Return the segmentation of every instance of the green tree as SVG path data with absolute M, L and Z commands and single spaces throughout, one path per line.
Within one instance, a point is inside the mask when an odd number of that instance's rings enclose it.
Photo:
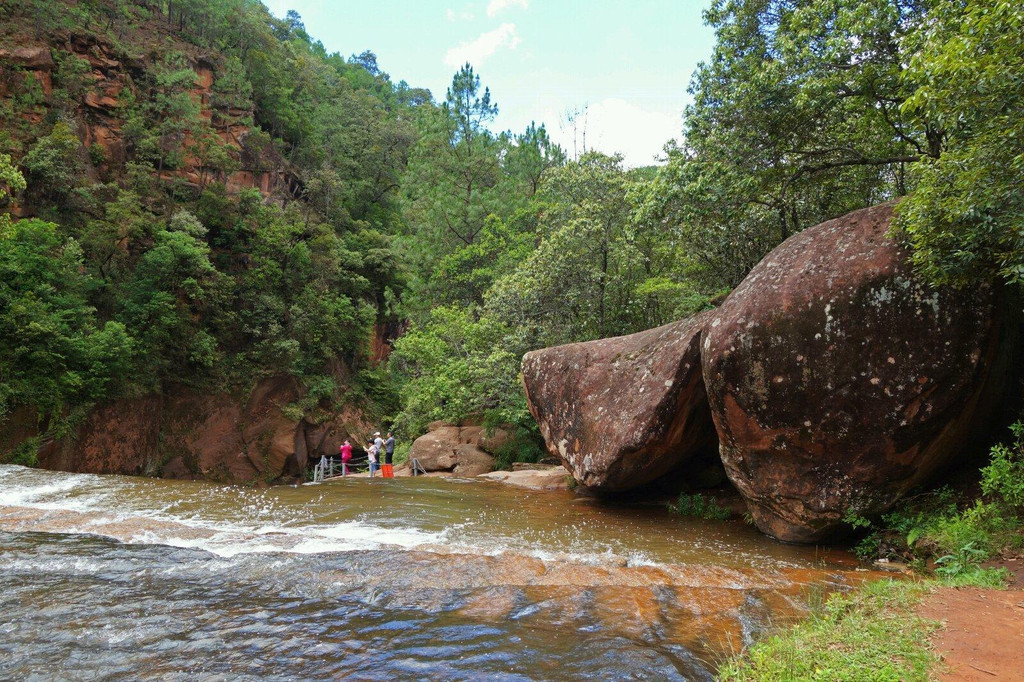
M 40 414 L 60 415 L 66 407 L 95 400 L 106 395 L 109 383 L 125 379 L 132 355 L 133 342 L 123 325 L 117 322 L 100 323 L 87 300 L 91 277 L 84 272 L 81 249 L 74 240 L 61 238 L 56 225 L 38 220 L 21 220 L 6 225 L 0 232 L 0 420 L 15 406 L 24 405 L 36 408 Z
M 1024 89 L 1024 6 L 1009 0 L 979 0 L 966 3 L 949 0 L 938 5 L 920 31 L 921 50 L 913 57 L 904 82 L 916 88 L 902 109 L 920 127 L 940 132 L 942 152 L 937 158 L 925 155 L 916 167 L 917 187 L 900 205 L 898 223 L 913 245 L 915 262 L 933 281 L 965 284 L 1001 278 L 1019 284 L 1024 282 Z
M 218 302 L 224 282 L 209 260 L 210 249 L 204 240 L 206 229 L 193 215 L 185 211 L 177 211 L 167 227 L 157 224 L 153 246 L 143 254 L 132 274 L 121 286 L 117 319 L 136 334 L 139 342 L 139 382 L 156 389 L 164 377 L 194 377 L 200 370 L 211 368 L 220 356 L 216 340 L 205 325 Z
M 14 165 L 10 156 L 4 153 L 0 153 L 0 207 L 4 207 L 12 193 L 16 194 L 26 189 L 26 183 L 24 178 Z M 3 235 L 10 225 L 10 216 L 6 213 L 0 213 L 0 235 Z
M 74 124 L 59 120 L 54 125 L 49 134 L 38 139 L 23 159 L 22 164 L 26 171 L 30 182 L 32 201 L 37 205 L 44 205 L 52 204 L 62 211 L 75 208 L 75 189 L 84 183 L 86 172 L 85 151 L 78 137 Z
M 195 86 L 198 77 L 183 53 L 168 53 L 152 68 L 153 82 L 152 108 L 156 119 L 156 126 L 159 133 L 157 171 L 160 175 L 165 167 L 176 168 L 182 163 L 186 135 L 198 127 L 200 110 L 198 103 L 190 92 Z
M 543 240 L 512 274 L 498 281 L 487 295 L 487 309 L 511 326 L 530 328 L 542 344 L 549 344 L 590 339 L 636 331 L 640 309 L 633 290 L 645 278 L 642 254 L 637 250 L 627 194 L 632 182 L 621 166 L 622 157 L 589 152 L 576 161 L 548 171 L 544 176 L 538 196 L 544 201 L 543 217 L 538 227 Z
M 487 127 L 499 110 L 491 100 L 489 89 L 481 87 L 480 78 L 467 63 L 453 78 L 445 100 L 439 108 L 424 114 L 420 140 L 413 151 L 406 185 L 411 220 L 419 226 L 419 236 L 428 238 L 442 251 L 450 251 L 453 247 L 472 244 L 483 228 L 485 217 L 498 209 L 496 188 L 501 176 L 497 155 L 497 142 Z
M 711 60 L 700 65 L 690 86 L 695 102 L 686 109 L 683 145 L 669 149 L 669 160 L 646 204 L 647 218 L 682 225 L 688 246 L 686 256 L 705 290 L 736 285 L 767 251 L 792 234 L 821 221 L 904 194 L 908 188 L 906 167 L 925 155 L 938 155 L 942 140 L 936 128 L 909 119 L 900 107 L 912 90 L 902 75 L 913 51 L 911 39 L 935 0 L 868 0 L 856 4 L 834 0 L 717 0 L 704 16 L 716 31 L 717 40 Z
M 396 341 L 390 367 L 403 379 L 403 412 L 396 418 L 395 427 L 403 433 L 422 433 L 430 421 L 441 420 L 456 422 L 468 416 L 492 413 L 498 422 L 524 423 L 530 420 L 519 381 L 519 359 L 527 349 L 517 333 L 492 317 L 476 315 L 472 309 L 439 306 L 433 310 L 427 324 L 412 330 Z
M 551 141 L 543 124 L 539 127 L 532 121 L 523 133 L 515 136 L 504 136 L 507 148 L 504 154 L 504 169 L 518 183 L 522 185 L 520 191 L 526 198 L 531 198 L 538 192 L 543 174 L 547 169 L 563 165 L 566 161 L 566 155 L 560 146 Z

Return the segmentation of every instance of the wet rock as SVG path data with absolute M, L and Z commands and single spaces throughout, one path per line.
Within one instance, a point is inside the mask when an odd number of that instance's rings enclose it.
M 555 466 L 533 469 L 526 469 L 510 471 L 495 471 L 477 476 L 477 478 L 505 484 L 532 490 L 567 490 L 570 485 L 570 473 L 564 466 Z
M 746 500 L 759 529 L 781 540 L 807 542 L 823 539 L 838 528 L 848 510 L 865 515 L 886 511 L 902 494 L 946 464 L 964 447 L 979 404 L 999 338 L 995 296 L 988 288 L 959 291 L 927 287 L 914 276 L 905 251 L 887 236 L 893 206 L 883 205 L 849 214 L 794 235 L 768 255 L 712 315 L 703 339 L 704 375 L 727 473 Z
M 701 371 L 700 346 L 701 331 L 709 319 L 706 312 L 696 317 L 632 335 L 543 349 L 529 353 L 523 359 L 523 380 L 531 412 L 537 421 L 549 451 L 558 456 L 580 484 L 599 491 L 619 491 L 634 488 L 664 475 L 699 451 L 715 447 L 715 436 Z

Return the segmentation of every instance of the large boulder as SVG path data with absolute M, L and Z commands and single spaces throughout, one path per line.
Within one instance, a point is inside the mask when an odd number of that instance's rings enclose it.
M 597 491 L 619 491 L 634 488 L 664 475 L 698 452 L 715 447 L 715 434 L 706 396 L 700 361 L 700 340 L 709 312 L 696 317 L 635 334 L 532 351 L 523 357 L 522 372 L 529 407 L 552 454 L 558 456 L 579 483 Z
M 743 495 L 759 529 L 781 540 L 807 542 L 822 540 L 838 528 L 847 512 L 867 515 L 887 510 L 901 495 L 951 460 L 965 445 L 981 399 L 1001 335 L 993 290 L 983 287 L 962 291 L 927 286 L 915 278 L 905 250 L 886 235 L 894 206 L 888 204 L 852 213 L 796 234 L 770 253 L 729 297 L 710 319 L 703 341 L 704 374 L 727 474 Z
M 455 448 L 463 443 L 459 437 L 460 427 L 455 425 L 433 425 L 432 430 L 415 440 L 411 446 L 409 454 L 409 460 L 416 459 L 426 471 L 452 471 L 458 463 L 458 459 L 455 453 Z
M 471 477 L 494 470 L 495 463 L 494 455 L 497 449 L 511 438 L 511 432 L 506 429 L 498 428 L 490 430 L 484 427 L 473 424 L 456 425 L 443 422 L 432 422 L 428 427 L 428 432 L 414 441 L 409 452 L 409 461 L 416 459 L 421 467 L 428 472 L 445 472 L 461 477 Z

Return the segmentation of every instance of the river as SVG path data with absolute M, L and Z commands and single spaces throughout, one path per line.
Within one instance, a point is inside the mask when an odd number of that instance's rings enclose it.
M 151 680 L 231 679 L 710 679 L 718 662 L 770 626 L 805 615 L 808 602 L 862 579 L 847 551 L 775 544 L 741 521 L 706 521 L 675 517 L 659 506 L 607 503 L 566 492 L 529 492 L 493 483 L 431 478 L 337 480 L 317 485 L 253 489 L 194 482 L 50 472 L 0 464 L 0 679 Z

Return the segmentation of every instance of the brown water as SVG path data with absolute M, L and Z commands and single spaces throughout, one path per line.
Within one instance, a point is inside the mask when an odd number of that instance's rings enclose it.
M 807 600 L 861 579 L 848 553 L 775 544 L 744 523 L 683 520 L 656 506 L 612 505 L 562 492 L 528 492 L 491 483 L 430 479 L 354 480 L 258 490 L 176 481 L 55 473 L 0 465 L 0 678 L 35 679 L 446 679 L 710 679 L 717 661 L 773 624 L 805 614 Z

